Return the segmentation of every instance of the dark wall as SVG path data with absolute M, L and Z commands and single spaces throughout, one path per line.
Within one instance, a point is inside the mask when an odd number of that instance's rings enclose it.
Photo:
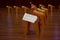
M 56 6 L 60 5 L 60 0 L 0 0 L 0 7 L 5 7 L 7 5 L 13 6 L 14 5 L 19 6 L 23 5 L 27 6 L 31 5 L 28 3 L 31 2 L 36 5 L 41 4 L 42 4 L 46 5 L 51 4 L 55 6 Z

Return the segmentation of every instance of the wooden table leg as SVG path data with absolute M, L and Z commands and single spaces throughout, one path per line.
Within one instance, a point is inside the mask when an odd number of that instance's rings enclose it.
M 41 16 L 40 19 L 41 24 L 40 31 L 40 38 L 43 36 L 45 24 L 44 21 L 44 16 Z
M 5 6 L 8 8 L 8 16 L 11 16 L 11 8 L 13 7 L 9 6 Z
M 33 24 L 34 26 L 34 30 L 38 37 L 39 35 L 39 27 L 38 20 Z
M 27 34 L 29 30 L 29 26 L 31 25 L 27 24 L 29 23 L 25 21 L 23 22 L 24 26 L 24 35 L 28 35 Z
M 18 17 L 19 13 L 18 15 L 19 11 L 19 7 L 15 6 L 14 6 L 16 14 L 16 18 L 18 18 Z

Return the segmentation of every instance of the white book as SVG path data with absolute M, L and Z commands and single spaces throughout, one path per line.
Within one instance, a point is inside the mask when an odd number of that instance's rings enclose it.
M 37 21 L 37 16 L 31 14 L 25 13 L 23 17 L 23 20 L 26 21 L 33 23 L 35 23 L 36 19 Z

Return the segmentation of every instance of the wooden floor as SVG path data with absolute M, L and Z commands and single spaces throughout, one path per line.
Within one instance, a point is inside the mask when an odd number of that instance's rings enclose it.
M 7 12 L 7 8 L 0 8 L 0 40 L 60 40 L 60 10 L 54 9 L 52 16 L 51 16 L 49 11 L 49 15 L 48 18 L 46 25 L 44 29 L 44 32 L 42 36 L 41 37 L 41 38 L 35 35 L 37 34 L 35 34 L 32 24 L 30 29 L 31 31 L 29 32 L 32 32 L 28 35 L 24 35 L 24 30 L 26 23 L 24 23 L 24 20 L 23 22 L 22 17 L 24 13 L 23 13 L 21 8 L 20 7 L 21 11 L 20 9 L 19 14 L 17 18 L 16 17 L 14 9 L 13 8 L 13 12 L 8 15 L 12 15 L 10 16 L 6 15 L 9 14 Z

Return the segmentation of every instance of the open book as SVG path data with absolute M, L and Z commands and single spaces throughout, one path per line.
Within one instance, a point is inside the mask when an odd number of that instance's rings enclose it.
M 33 23 L 35 23 L 36 19 L 37 21 L 37 16 L 27 13 L 25 13 L 23 17 L 23 20 L 26 21 Z

